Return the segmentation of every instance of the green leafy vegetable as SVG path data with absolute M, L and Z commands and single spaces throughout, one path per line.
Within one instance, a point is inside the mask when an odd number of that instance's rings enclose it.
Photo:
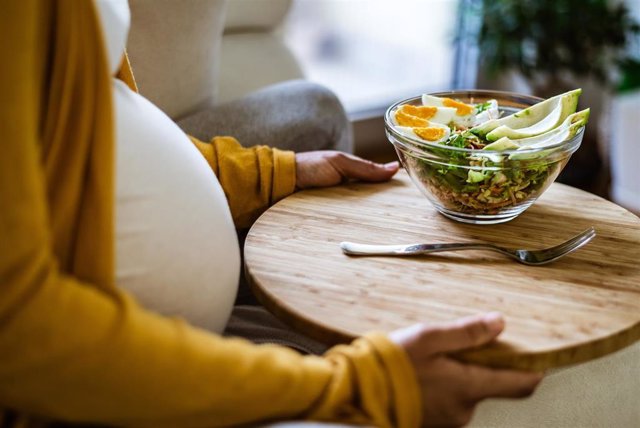
M 475 105 L 476 110 L 476 114 L 478 114 L 489 109 L 491 106 L 491 102 L 489 101 L 486 102 L 478 104 Z

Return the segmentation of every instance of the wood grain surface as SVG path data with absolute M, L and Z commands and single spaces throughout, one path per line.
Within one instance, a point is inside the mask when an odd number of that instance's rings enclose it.
M 388 331 L 419 322 L 440 322 L 490 311 L 501 311 L 508 325 L 499 340 L 487 346 L 459 354 L 460 359 L 486 365 L 540 370 L 590 360 L 625 347 L 640 338 L 640 219 L 619 206 L 591 194 L 556 183 L 527 211 L 510 223 L 480 226 L 458 223 L 441 216 L 419 192 L 403 172 L 391 181 L 382 185 L 355 183 L 337 187 L 299 192 L 274 205 L 255 223 L 246 240 L 245 251 L 247 275 L 257 296 L 266 307 L 291 326 L 328 344 L 344 342 L 371 330 Z M 578 251 L 549 265 L 534 267 L 522 265 L 497 253 L 478 251 L 453 252 L 410 258 L 376 257 L 350 257 L 342 254 L 338 244 L 342 241 L 380 244 L 485 241 L 509 247 L 538 248 L 552 246 L 580 232 L 593 225 L 599 236 Z

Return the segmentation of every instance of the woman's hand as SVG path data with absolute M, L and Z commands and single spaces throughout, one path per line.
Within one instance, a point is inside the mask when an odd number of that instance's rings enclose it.
M 424 426 L 463 426 L 469 422 L 477 403 L 486 398 L 495 397 L 518 398 L 530 395 L 542 378 L 541 374 L 521 371 L 493 369 L 475 365 L 462 363 L 448 356 L 449 353 L 475 347 L 489 342 L 499 335 L 505 326 L 501 314 L 491 313 L 481 317 L 465 318 L 452 323 L 426 326 L 418 325 L 390 333 L 390 338 L 405 349 L 415 368 L 422 391 L 423 421 Z
M 347 153 L 336 151 L 313 151 L 296 154 L 296 187 L 299 189 L 334 186 L 350 179 L 355 179 L 372 182 L 380 182 L 389 180 L 398 170 L 399 166 L 398 162 L 392 162 L 385 164 L 378 164 Z

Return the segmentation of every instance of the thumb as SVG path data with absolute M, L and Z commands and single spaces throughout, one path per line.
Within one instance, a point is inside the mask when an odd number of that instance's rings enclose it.
M 480 316 L 464 318 L 450 323 L 429 326 L 421 325 L 412 327 L 406 333 L 411 339 L 402 341 L 411 348 L 411 353 L 417 358 L 426 358 L 436 354 L 453 352 L 475 347 L 488 343 L 499 335 L 504 328 L 504 321 L 501 314 L 494 312 Z
M 353 155 L 342 153 L 342 155 L 329 159 L 333 167 L 337 169 L 344 178 L 373 182 L 387 181 L 399 170 L 399 164 L 397 161 L 384 164 L 375 163 L 371 161 L 363 159 Z

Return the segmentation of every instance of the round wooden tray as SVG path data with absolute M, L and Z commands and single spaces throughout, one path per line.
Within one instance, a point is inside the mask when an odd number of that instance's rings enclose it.
M 296 329 L 328 344 L 344 342 L 371 330 L 389 331 L 418 322 L 440 322 L 489 311 L 501 311 L 506 319 L 506 329 L 495 343 L 457 355 L 463 360 L 491 366 L 540 370 L 590 360 L 623 348 L 640 338 L 640 219 L 619 206 L 586 192 L 556 183 L 526 212 L 509 223 L 487 226 L 460 224 L 440 216 L 413 185 L 405 173 L 400 173 L 391 181 L 381 185 L 357 183 L 337 187 L 299 192 L 271 207 L 252 227 L 245 244 L 247 275 L 260 301 L 278 317 Z M 486 241 L 509 247 L 540 248 L 554 245 L 590 227 L 595 226 L 598 236 L 585 247 L 551 264 L 537 267 L 525 266 L 498 254 L 480 251 L 454 252 L 411 258 L 373 257 L 350 257 L 343 254 L 338 244 L 342 241 L 382 244 L 397 243 Z

